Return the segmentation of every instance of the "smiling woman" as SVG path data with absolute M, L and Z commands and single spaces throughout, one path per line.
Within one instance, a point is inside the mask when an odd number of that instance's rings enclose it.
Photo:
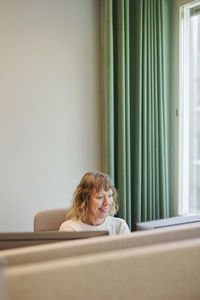
M 102 190 L 99 192 L 94 191 L 91 196 L 88 209 L 89 210 L 89 214 L 85 222 L 90 225 L 100 225 L 105 218 L 109 213 L 111 209 L 113 202 L 113 192 L 111 189 L 106 192 L 107 191 Z
M 77 187 L 74 194 L 72 207 L 68 215 L 70 219 L 62 224 L 59 231 L 86 231 L 107 230 L 111 234 L 118 234 L 129 233 L 130 231 L 126 222 L 122 219 L 111 216 L 117 212 L 118 208 L 117 193 L 115 189 L 109 176 L 103 173 L 99 172 L 89 172 L 84 175 L 81 181 Z

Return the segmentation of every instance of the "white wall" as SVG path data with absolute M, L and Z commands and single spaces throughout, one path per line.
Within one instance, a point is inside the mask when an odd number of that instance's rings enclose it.
M 100 0 L 0 0 L 0 127 L 0 231 L 33 231 L 33 214 L 42 209 L 60 207 L 70 204 L 73 191 L 84 173 L 90 170 L 101 170 L 100 89 Z

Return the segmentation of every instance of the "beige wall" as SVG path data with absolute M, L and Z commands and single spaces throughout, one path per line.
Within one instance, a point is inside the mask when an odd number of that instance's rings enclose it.
M 0 218 L 0 231 L 31 231 L 33 227 L 33 217 L 36 212 L 41 209 L 64 206 L 69 203 L 75 188 L 83 174 L 89 170 L 101 170 L 100 89 L 100 0 L 0 0 L 0 38 L 1 42 L 0 59 Z

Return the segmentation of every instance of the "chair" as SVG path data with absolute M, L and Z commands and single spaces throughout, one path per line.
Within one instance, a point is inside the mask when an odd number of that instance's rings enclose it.
M 47 231 L 58 231 L 61 224 L 67 220 L 66 216 L 70 209 L 69 207 L 65 208 L 59 208 L 44 210 L 38 212 L 34 217 L 34 232 Z

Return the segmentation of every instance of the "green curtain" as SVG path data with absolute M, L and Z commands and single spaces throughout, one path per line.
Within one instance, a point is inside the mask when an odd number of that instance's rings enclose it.
M 103 170 L 112 177 L 118 190 L 120 207 L 119 216 L 125 219 L 132 230 L 136 222 L 169 217 L 168 173 L 167 109 L 169 93 L 169 76 L 167 67 L 170 51 L 166 51 L 169 47 L 169 29 L 170 9 L 166 9 L 170 4 L 170 0 L 101 0 L 102 82 L 103 118 Z
M 120 202 L 120 206 L 119 215 L 126 219 L 129 225 L 131 225 L 132 212 L 131 205 L 131 180 L 130 139 L 130 89 L 129 84 L 130 78 L 129 65 L 130 67 L 129 56 L 129 1 L 118 1 L 106 0 L 101 2 L 101 6 L 102 58 L 102 84 L 103 112 L 103 166 L 104 172 L 108 173 L 114 181 L 118 191 Z

